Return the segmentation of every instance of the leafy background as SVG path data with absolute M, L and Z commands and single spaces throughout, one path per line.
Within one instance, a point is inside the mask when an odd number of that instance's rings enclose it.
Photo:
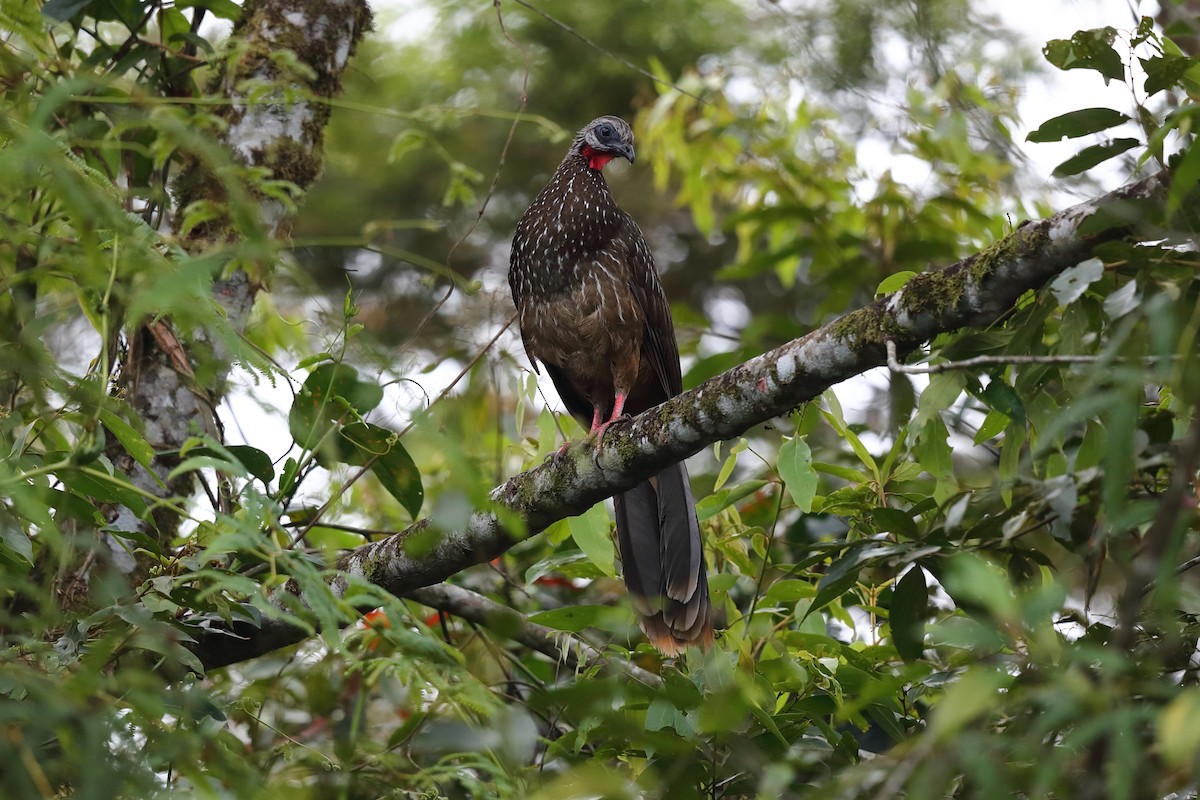
M 664 2 L 442 4 L 419 15 L 420 35 L 391 37 L 403 15 L 360 44 L 332 108 L 321 181 L 240 163 L 222 143 L 230 100 L 217 78 L 248 58 L 268 58 L 272 77 L 234 87 L 245 98 L 294 103 L 309 67 L 287 46 L 263 56 L 227 30 L 256 7 L 206 0 L 171 5 L 131 0 L 2 0 L 0 338 L 0 783 L 5 797 L 295 796 L 318 797 L 1195 797 L 1197 758 L 1197 441 L 1196 98 L 1194 8 L 1181 4 L 1030 47 L 975 2 L 940 0 L 912 4 Z M 1164 206 L 1123 210 L 1143 225 L 1137 238 L 1104 246 L 987 329 L 939 335 L 920 356 L 937 374 L 886 373 L 708 450 L 690 461 L 723 630 L 715 651 L 665 663 L 640 641 L 618 577 L 606 507 L 558 523 L 453 583 L 521 613 L 482 626 L 356 582 L 339 597 L 325 583 L 337 554 L 431 516 L 435 531 L 459 526 L 495 485 L 580 434 L 540 392 L 511 333 L 486 348 L 511 315 L 503 279 L 510 230 L 582 120 L 617 111 L 636 124 L 639 163 L 609 177 L 652 243 L 676 317 L 689 386 L 991 243 L 1070 197 L 1171 164 L 1175 178 Z M 134 407 L 131 363 L 157 332 L 156 347 L 185 352 L 181 383 L 158 399 L 169 408 L 198 387 L 240 386 L 223 428 L 197 424 L 182 446 L 161 447 L 157 420 Z M 253 634 L 266 616 L 310 625 L 307 642 L 208 672 L 186 645 L 215 626 Z M 1042 70 L 1077 70 L 1119 90 L 1111 108 L 1078 108 L 1065 96 L 1047 120 L 1020 121 L 1016 104 Z M 577 667 L 520 643 L 530 623 L 582 637 L 603 654 Z M 243 331 L 212 294 L 236 273 L 265 283 Z M 1073 149 L 1048 178 L 1025 153 L 1064 136 Z M 295 215 L 290 236 L 278 236 L 256 213 L 269 200 Z M 289 579 L 302 588 L 308 609 L 267 599 Z

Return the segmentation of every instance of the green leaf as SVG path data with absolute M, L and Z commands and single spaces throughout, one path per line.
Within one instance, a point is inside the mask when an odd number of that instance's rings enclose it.
M 768 485 L 769 481 L 757 480 L 741 482 L 729 488 L 718 491 L 701 499 L 696 505 L 697 516 L 699 521 L 703 521 L 712 517 L 751 494 Z
M 242 8 L 230 0 L 177 0 L 175 4 L 177 8 L 199 7 L 207 9 L 215 16 L 226 20 L 235 21 L 241 17 Z
M 219 470 L 221 464 L 239 465 L 249 474 L 268 484 L 275 476 L 273 462 L 267 454 L 256 448 L 245 445 L 229 445 L 217 448 L 205 446 L 191 448 L 186 451 L 188 457 L 204 457 L 214 460 L 208 463 L 198 462 L 200 466 L 216 466 Z M 179 471 L 183 464 L 171 472 Z
M 151 468 L 151 463 L 155 455 L 154 450 L 139 432 L 123 419 L 108 409 L 101 409 L 99 413 L 100 419 L 108 430 L 121 444 L 129 455 L 150 474 L 158 480 L 157 476 Z
M 820 414 L 835 430 L 841 438 L 847 442 L 859 460 L 870 471 L 871 477 L 879 483 L 881 477 L 878 465 L 874 457 L 870 454 L 857 435 L 845 422 L 840 406 L 830 405 L 830 411 L 821 408 Z M 827 392 L 825 396 L 827 400 L 834 397 L 833 392 Z
M 778 470 L 796 505 L 803 513 L 811 512 L 818 481 L 817 474 L 813 466 L 811 450 L 802 436 L 796 436 L 784 443 L 779 451 L 778 462 Z
M 1157 736 L 1159 749 L 1167 763 L 1176 769 L 1185 770 L 1193 766 L 1200 751 L 1200 726 L 1196 725 L 1196 720 L 1200 715 L 1200 689 L 1194 687 L 1181 690 L 1157 715 Z
M 875 530 L 879 532 L 889 532 L 910 539 L 915 539 L 918 535 L 918 530 L 916 524 L 910 514 L 902 510 L 888 507 L 877 507 L 872 509 L 870 513 Z
M 1110 128 L 1131 119 L 1125 114 L 1109 108 L 1087 108 L 1058 116 L 1044 122 L 1039 128 L 1028 135 L 1025 140 L 1032 142 L 1057 142 L 1064 138 L 1075 138 Z
M 527 569 L 524 578 L 526 584 L 532 584 L 542 577 L 549 574 L 558 574 L 568 578 L 596 579 L 602 575 L 598 567 L 582 552 L 572 551 L 565 553 L 556 553 L 534 564 Z
M 611 577 L 615 576 L 614 549 L 610 533 L 610 523 L 606 505 L 598 503 L 583 514 L 568 519 L 568 525 L 573 539 L 581 551 L 606 575 Z
M 21 569 L 28 569 L 34 562 L 32 539 L 23 531 L 19 528 L 0 521 L 0 550 L 6 555 L 11 554 L 9 558 L 2 559 Z
M 797 579 L 782 579 L 771 584 L 763 595 L 765 599 L 775 602 L 793 603 L 803 598 L 810 598 L 814 596 L 816 591 L 815 587 L 808 581 Z
M 870 479 L 867 474 L 859 470 L 838 465 L 814 461 L 812 466 L 816 472 L 827 474 L 840 478 L 854 484 L 866 483 Z
M 87 473 L 81 469 L 65 469 L 59 472 L 58 476 L 68 488 L 77 493 L 104 502 L 119 503 L 134 512 L 139 518 L 143 518 L 147 511 L 146 502 L 133 486 L 124 479 L 110 476 L 98 477 L 102 472 L 88 467 Z
M 1010 385 L 1000 379 L 993 379 L 978 396 L 993 409 L 1002 413 L 1011 420 L 1023 425 L 1027 419 L 1024 405 L 1019 395 Z
M 987 413 L 987 415 L 974 436 L 974 443 L 978 445 L 988 441 L 999 435 L 1010 424 L 1011 420 L 1004 414 L 994 409 Z
M 993 669 L 982 666 L 971 669 L 958 681 L 950 685 L 943 696 L 934 707 L 931 717 L 929 733 L 936 741 L 944 743 L 950 741 L 964 726 L 997 706 L 1001 698 L 1000 689 L 1012 681 L 1011 677 Z
M 586 628 L 595 626 L 598 620 L 611 611 L 609 607 L 600 605 L 572 605 L 540 612 L 528 616 L 527 621 L 558 630 L 578 633 Z
M 1119 155 L 1139 145 L 1139 140 L 1131 138 L 1119 138 L 1103 144 L 1095 145 L 1086 148 L 1057 166 L 1052 172 L 1053 177 L 1065 177 L 1083 172 L 1103 162 Z
M 1147 75 L 1143 86 L 1148 98 L 1161 91 L 1178 85 L 1185 74 L 1198 63 L 1195 59 L 1180 55 L 1167 54 L 1139 59 Z
M 48 0 L 41 9 L 43 15 L 55 21 L 62 22 L 73 17 L 91 3 L 93 0 Z
M 343 445 L 340 449 L 346 463 L 361 466 L 373 460 L 371 471 L 385 489 L 415 518 L 423 505 L 424 493 L 420 472 L 395 432 L 370 423 L 357 422 L 346 426 L 338 433 Z
M 1111 46 L 1117 35 L 1117 31 L 1111 27 L 1076 32 L 1070 40 L 1057 39 L 1049 41 L 1043 48 L 1043 53 L 1047 61 L 1062 70 L 1079 69 L 1090 69 L 1098 71 L 1105 79 L 1106 85 L 1111 79 L 1124 80 L 1124 66 L 1119 55 Z
M 940 412 L 950 407 L 961 395 L 965 387 L 965 378 L 961 371 L 956 370 L 949 372 L 944 372 L 932 376 L 927 387 L 922 391 L 918 400 L 918 411 L 913 426 L 919 429 L 932 419 L 939 416 Z
M 227 445 L 226 449 L 246 468 L 248 472 L 265 483 L 269 483 L 275 476 L 273 462 L 269 455 L 259 449 L 246 445 Z
M 358 371 L 349 365 L 327 363 L 319 366 L 311 372 L 294 400 L 289 415 L 289 431 L 301 448 L 312 449 L 326 436 L 337 420 L 353 420 L 364 415 L 378 405 L 383 396 L 383 387 L 358 380 Z
M 349 531 L 317 525 L 309 529 L 303 538 L 310 546 L 339 550 L 350 549 L 366 543 L 366 539 L 363 535 Z
M 894 588 L 889 613 L 889 621 L 896 650 L 905 661 L 916 661 L 921 657 L 924 647 L 925 621 L 929 612 L 928 589 L 924 572 L 919 566 L 915 565 L 902 576 Z
M 875 292 L 875 296 L 889 294 L 898 290 L 904 286 L 910 279 L 918 274 L 913 271 L 900 271 L 885 278 L 878 286 Z
M 1167 207 L 1170 212 L 1177 212 L 1184 204 L 1185 199 L 1194 192 L 1200 179 L 1200 146 L 1194 140 L 1174 165 L 1167 201 Z

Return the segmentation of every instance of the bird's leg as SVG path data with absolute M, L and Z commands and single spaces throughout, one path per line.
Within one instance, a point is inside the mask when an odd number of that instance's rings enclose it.
M 597 462 L 599 452 L 604 434 L 611 425 L 615 422 L 626 420 L 630 417 L 623 412 L 628 393 L 618 390 L 615 395 L 613 409 L 608 419 L 602 423 L 599 422 L 601 415 L 600 409 L 596 407 L 590 434 L 595 436 L 595 448 L 593 452 L 593 460 Z

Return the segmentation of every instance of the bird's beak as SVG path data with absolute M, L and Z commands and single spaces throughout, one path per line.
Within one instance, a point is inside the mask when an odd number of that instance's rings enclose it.
M 632 144 L 622 145 L 619 151 L 632 165 L 635 160 L 635 153 Z

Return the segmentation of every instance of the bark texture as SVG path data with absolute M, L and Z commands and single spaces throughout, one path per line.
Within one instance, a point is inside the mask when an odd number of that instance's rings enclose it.
M 319 175 L 330 106 L 322 100 L 339 94 L 342 74 L 360 38 L 371 25 L 370 9 L 362 0 L 250 0 L 232 33 L 242 49 L 239 58 L 222 60 L 210 90 L 234 101 L 219 112 L 228 126 L 221 140 L 234 164 L 268 169 L 273 179 L 292 182 L 302 194 Z M 230 366 L 230 353 L 223 340 L 211 330 L 179 331 L 167 320 L 156 320 L 133 331 L 119 389 L 146 425 L 145 438 L 158 452 L 178 450 L 198 428 L 219 441 L 223 435 L 216 411 Z M 286 207 L 280 199 L 245 192 L 237 204 L 252 217 L 229 213 L 190 229 L 184 236 L 185 247 L 194 252 L 248 238 L 263 242 L 262 259 L 252 274 L 239 269 L 214 282 L 213 300 L 222 308 L 232 332 L 241 332 L 274 256 L 268 242 L 285 234 Z M 217 176 L 221 165 L 196 153 L 189 158 L 174 185 L 176 211 L 171 227 L 180 235 L 187 207 L 201 200 L 226 205 L 240 188 Z M 153 496 L 189 496 L 193 489 L 193 472 L 166 481 L 178 459 L 158 457 L 152 465 L 166 489 L 126 453 L 114 452 L 111 458 L 136 486 Z M 112 512 L 119 530 L 140 530 L 166 543 L 174 537 L 181 520 L 177 513 L 163 507 L 155 512 L 154 527 L 141 523 L 127 508 Z M 116 567 L 136 579 L 139 565 L 109 536 Z M 290 48 L 304 69 L 281 73 L 279 51 Z M 203 361 L 216 377 L 200 385 L 193 369 Z M 281 84 L 283 88 L 249 101 L 256 87 Z

